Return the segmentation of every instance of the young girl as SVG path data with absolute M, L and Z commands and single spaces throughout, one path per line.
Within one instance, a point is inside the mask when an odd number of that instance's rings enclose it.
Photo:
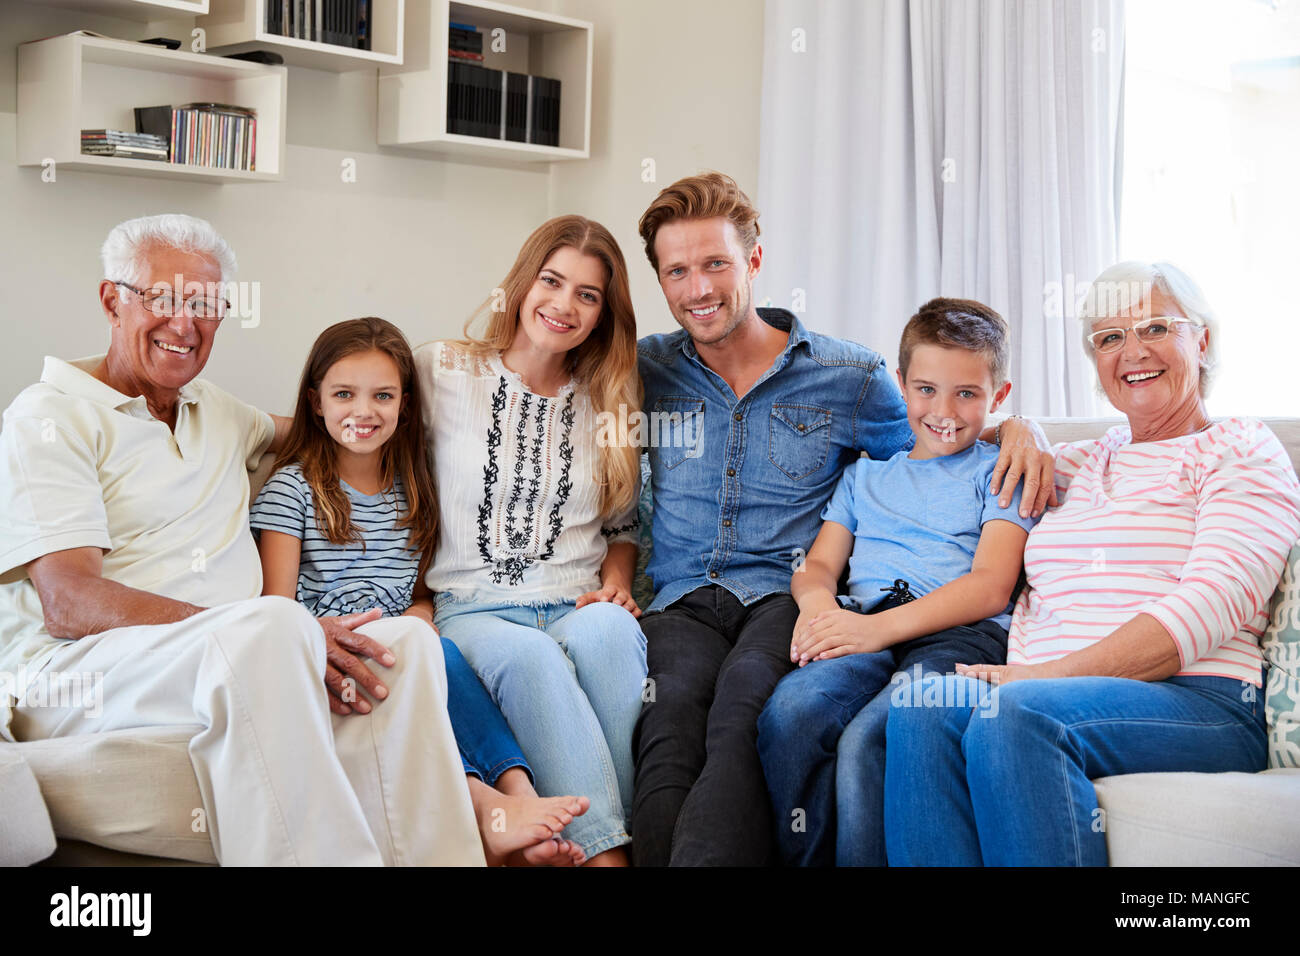
M 498 295 L 483 305 L 489 320 L 484 337 L 425 345 L 415 351 L 429 439 L 442 500 L 442 540 L 425 581 L 437 597 L 435 622 L 440 632 L 456 643 L 501 708 L 536 773 L 540 793 L 586 793 L 592 807 L 565 831 L 595 865 L 626 865 L 632 781 L 631 735 L 642 701 L 646 649 L 630 590 L 635 563 L 640 449 L 626 442 L 597 444 L 597 430 L 627 434 L 627 415 L 639 407 L 635 327 L 624 257 L 606 228 L 578 216 L 564 216 L 545 223 L 525 242 Z
M 318 617 L 361 613 L 378 607 L 386 615 L 413 615 L 431 624 L 432 605 L 419 579 L 438 541 L 437 496 L 424 450 L 420 397 L 409 346 L 398 328 L 379 318 L 362 318 L 331 325 L 315 341 L 301 380 L 292 428 L 272 474 L 252 507 L 250 522 L 257 536 L 264 574 L 264 594 L 296 598 Z M 531 773 L 502 716 L 453 643 L 442 640 L 448 683 L 448 710 L 461 755 L 488 862 L 571 864 L 584 862 L 580 848 L 555 836 L 586 808 L 587 800 L 573 797 L 539 798 L 532 786 Z M 368 713 L 372 704 L 356 693 L 351 704 L 335 704 L 338 713 Z

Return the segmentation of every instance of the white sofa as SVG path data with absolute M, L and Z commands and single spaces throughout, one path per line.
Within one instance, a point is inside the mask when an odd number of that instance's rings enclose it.
M 45 859 L 47 863 L 69 865 L 216 863 L 209 839 L 194 811 L 203 806 L 187 753 L 187 742 L 199 728 L 178 726 L 16 744 L 0 743 L 0 863 L 19 864 Z M 1104 810 L 1111 865 L 1187 865 L 1212 866 L 1300 864 L 1300 770 L 1270 770 L 1255 774 L 1139 774 L 1095 780 L 1100 805 Z M 1100 436 L 1115 420 L 1059 419 L 1041 421 L 1051 441 L 1069 441 Z M 1300 473 L 1300 419 L 1267 419 L 1286 447 Z M 253 476 L 254 491 L 267 476 L 269 461 Z

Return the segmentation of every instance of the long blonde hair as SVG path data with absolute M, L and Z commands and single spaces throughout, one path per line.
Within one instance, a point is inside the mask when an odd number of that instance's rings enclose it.
M 321 332 L 311 349 L 299 385 L 292 426 L 273 467 L 277 470 L 291 463 L 299 463 L 312 492 L 318 527 L 331 543 L 338 545 L 365 540 L 351 519 L 351 504 L 339 483 L 337 446 L 314 407 L 313 393 L 319 393 L 323 379 L 333 365 L 348 356 L 375 350 L 388 355 L 399 369 L 403 399 L 398 424 L 392 437 L 384 445 L 380 453 L 381 484 L 389 489 L 398 475 L 403 479 L 408 508 L 397 524 L 410 529 L 409 547 L 420 554 L 419 575 L 423 575 L 437 548 L 439 506 L 432 470 L 424 450 L 425 436 L 419 378 L 409 344 L 398 327 L 378 317 L 364 317 L 337 323 Z
M 587 390 L 594 413 L 613 419 L 615 435 L 629 435 L 629 416 L 640 409 L 642 391 L 637 367 L 636 328 L 625 260 L 615 239 L 603 225 L 576 215 L 565 215 L 546 221 L 528 237 L 500 288 L 504 293 L 504 309 L 493 309 L 494 297 L 487 299 L 466 322 L 463 346 L 473 352 L 506 351 L 513 343 L 518 330 L 523 301 L 547 261 L 560 248 L 569 247 L 583 255 L 592 255 L 604 264 L 608 280 L 597 325 L 584 342 L 568 354 L 575 380 Z M 624 441 L 601 444 L 598 448 L 595 481 L 601 485 L 601 513 L 606 518 L 614 517 L 632 504 L 637 494 L 640 447 Z M 487 316 L 486 328 L 481 336 L 474 336 L 469 329 L 480 316 Z

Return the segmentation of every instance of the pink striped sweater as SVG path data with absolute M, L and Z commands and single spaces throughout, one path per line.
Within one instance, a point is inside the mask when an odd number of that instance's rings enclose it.
M 1053 660 L 1099 641 L 1141 612 L 1155 617 L 1171 634 L 1181 659 L 1180 675 L 1225 676 L 1258 686 L 1261 680 L 1260 638 L 1267 624 L 1269 602 L 1293 543 L 1300 537 L 1300 483 L 1278 438 L 1257 419 L 1228 419 L 1198 433 L 1164 441 L 1132 444 L 1128 426 L 1116 426 L 1100 439 L 1056 446 L 1056 487 L 1062 503 L 1046 514 L 1028 538 L 1024 559 L 1028 585 L 1015 606 L 1008 647 L 1008 663 L 1037 663 Z

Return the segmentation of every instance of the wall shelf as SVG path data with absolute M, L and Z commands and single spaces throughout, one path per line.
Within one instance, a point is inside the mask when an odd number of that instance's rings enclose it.
M 208 12 L 210 0 L 46 0 L 50 5 L 77 9 L 101 15 L 142 22 L 172 19 L 202 15 Z
M 57 171 L 68 169 L 228 183 L 281 180 L 285 149 L 286 68 L 189 53 L 134 42 L 72 35 L 23 44 L 18 47 L 17 152 L 19 166 L 41 166 L 47 158 L 55 161 Z M 256 171 L 240 171 L 126 158 L 87 155 L 80 152 L 80 130 L 101 128 L 135 130 L 134 108 L 166 104 L 178 106 L 188 102 L 224 102 L 257 110 Z
M 373 8 L 371 50 L 363 50 L 272 33 L 266 29 L 267 0 L 210 0 L 210 8 L 206 16 L 199 16 L 195 24 L 205 30 L 208 51 L 226 54 L 262 49 L 283 55 L 286 64 L 320 70 L 342 72 L 373 68 L 382 65 L 399 65 L 403 63 L 403 35 L 405 23 L 405 0 L 369 0 Z M 415 0 L 415 5 L 427 4 L 428 0 Z
M 423 149 L 446 154 L 522 162 L 544 162 L 589 158 L 593 29 L 591 22 L 480 0 L 431 0 L 406 5 L 405 58 L 401 66 L 384 66 L 379 69 L 378 144 Z M 559 146 L 548 146 L 447 132 L 448 52 L 451 21 L 476 26 L 484 35 L 484 67 L 558 79 L 561 84 Z M 491 31 L 496 27 L 505 30 L 505 51 L 491 50 Z

